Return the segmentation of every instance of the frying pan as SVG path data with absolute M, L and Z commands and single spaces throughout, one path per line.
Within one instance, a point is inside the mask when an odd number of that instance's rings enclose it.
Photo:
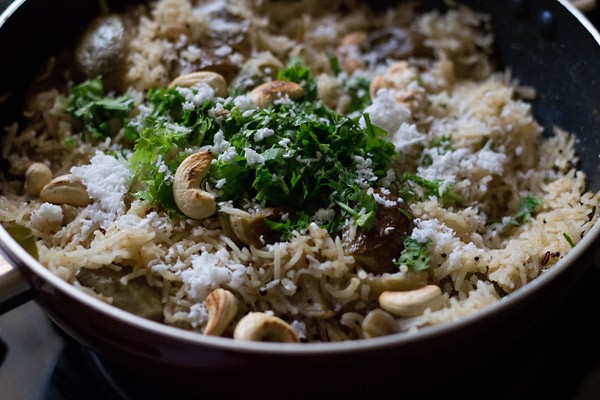
M 556 304 L 590 265 L 600 239 L 600 225 L 596 225 L 566 257 L 532 282 L 489 307 L 461 320 L 424 329 L 416 334 L 402 334 L 352 342 L 296 344 L 241 342 L 223 338 L 205 336 L 146 320 L 106 304 L 81 292 L 48 271 L 16 243 L 4 229 L 0 228 L 0 252 L 7 261 L 0 263 L 0 313 L 33 299 L 57 326 L 84 346 L 114 363 L 147 376 L 170 380 L 183 385 L 191 383 L 194 376 L 235 376 L 236 382 L 253 383 L 277 372 L 280 383 L 309 371 L 311 383 L 326 382 L 331 369 L 360 373 L 366 371 L 375 372 L 373 383 L 401 376 L 394 384 L 396 388 L 433 378 L 449 367 L 458 368 L 491 351 L 506 346 Z M 510 67 L 514 76 L 523 84 L 535 87 L 538 94 L 533 103 L 533 113 L 547 133 L 556 125 L 576 135 L 580 167 L 589 176 L 589 190 L 600 190 L 600 80 L 597 69 L 600 64 L 600 35 L 582 13 L 565 0 L 507 0 L 485 1 L 460 1 L 477 10 L 491 14 L 496 43 L 495 56 L 499 67 Z M 17 0 L 0 2 L 0 93 L 12 93 L 0 106 L 0 126 L 18 120 L 28 82 L 50 56 L 71 45 L 78 32 L 99 12 L 96 2 L 72 1 Z M 109 5 L 118 10 L 122 3 L 109 1 Z M 375 2 L 380 7 L 387 2 Z

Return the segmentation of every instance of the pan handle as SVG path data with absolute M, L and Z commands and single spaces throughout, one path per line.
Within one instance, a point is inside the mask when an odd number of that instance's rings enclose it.
M 29 281 L 25 278 L 18 268 L 13 266 L 0 255 L 0 315 L 14 308 L 31 300 L 36 296 L 33 288 Z

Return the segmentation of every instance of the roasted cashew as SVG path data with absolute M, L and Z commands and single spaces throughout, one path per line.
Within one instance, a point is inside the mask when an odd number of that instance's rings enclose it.
M 256 105 L 261 108 L 266 108 L 278 99 L 299 100 L 304 94 L 304 89 L 298 84 L 293 82 L 280 80 L 274 80 L 262 84 L 253 89 L 250 94 L 251 98 Z
M 238 307 L 238 300 L 231 292 L 221 288 L 218 288 L 210 293 L 205 300 L 205 304 L 208 314 L 208 321 L 204 331 L 204 335 L 220 336 L 227 328 L 237 313 Z
M 428 285 L 418 289 L 406 291 L 384 291 L 379 297 L 379 303 L 381 308 L 399 317 L 413 317 L 421 315 L 428 308 L 433 311 L 440 309 L 443 305 L 443 297 L 441 289 L 436 285 Z
M 170 88 L 177 86 L 184 87 L 192 87 L 198 84 L 203 83 L 211 87 L 214 91 L 215 96 L 222 97 L 227 97 L 227 83 L 223 76 L 215 72 L 209 71 L 198 71 L 188 74 L 182 75 L 174 79 L 168 86 Z
M 25 188 L 28 194 L 32 196 L 35 196 L 39 195 L 44 186 L 48 184 L 53 178 L 53 174 L 49 167 L 42 163 L 38 162 L 33 162 L 28 168 L 25 174 Z
M 393 334 L 398 332 L 398 326 L 394 317 L 390 313 L 378 308 L 369 312 L 364 319 L 361 325 L 362 331 L 365 338 L 373 338 Z
M 340 42 L 340 46 L 364 46 L 368 39 L 368 34 L 364 31 L 352 31 L 343 37 Z
M 342 39 L 338 48 L 337 53 L 340 65 L 343 70 L 350 75 L 354 73 L 356 70 L 364 68 L 364 63 L 360 58 L 360 50 L 366 43 L 368 39 L 367 33 L 363 31 L 356 31 L 348 34 Z
M 234 339 L 248 341 L 284 342 L 297 343 L 299 340 L 295 332 L 290 325 L 278 317 L 272 316 L 259 312 L 251 312 L 242 318 L 237 324 L 233 335 Z
M 57 177 L 44 186 L 40 193 L 40 201 L 61 205 L 70 205 L 78 207 L 83 207 L 89 204 L 91 201 L 85 185 L 84 185 L 79 177 L 70 174 Z
M 378 90 L 384 88 L 393 88 L 405 92 L 410 82 L 414 81 L 418 78 L 418 74 L 415 68 L 411 67 L 406 61 L 399 61 L 389 66 L 383 75 L 377 75 L 372 79 L 369 90 L 370 97 L 374 98 Z
M 208 217 L 215 213 L 216 209 L 216 201 L 214 195 L 199 188 L 201 182 L 208 173 L 212 158 L 211 152 L 198 152 L 187 157 L 176 170 L 173 183 L 173 194 L 176 204 L 182 213 L 193 219 L 203 219 Z

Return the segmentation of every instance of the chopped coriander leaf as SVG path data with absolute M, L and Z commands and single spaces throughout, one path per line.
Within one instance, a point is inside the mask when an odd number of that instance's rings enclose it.
M 542 199 L 535 196 L 528 195 L 522 199 L 518 210 L 514 216 L 510 220 L 506 225 L 506 227 L 513 226 L 519 226 L 530 221 L 532 217 L 532 213 L 540 206 L 542 205 Z
M 222 118 L 212 119 L 210 111 L 216 106 L 213 100 L 191 107 L 178 89 L 157 89 L 149 92 L 146 110 L 128 125 L 125 135 L 136 143 L 129 162 L 134 174 L 134 186 L 138 197 L 162 204 L 167 210 L 178 212 L 172 196 L 172 178 L 179 164 L 191 152 L 205 146 L 213 146 L 213 161 L 205 183 L 215 191 L 217 201 L 230 201 L 238 207 L 249 200 L 264 206 L 290 210 L 286 221 L 271 221 L 266 224 L 285 235 L 306 228 L 312 217 L 320 209 L 336 208 L 336 216 L 325 224 L 330 231 L 338 229 L 347 217 L 352 217 L 362 228 L 372 225 L 377 207 L 376 200 L 365 191 L 386 175 L 387 168 L 395 154 L 394 145 L 386 139 L 386 132 L 372 124 L 366 115 L 364 127 L 358 119 L 341 116 L 318 101 L 302 100 L 287 104 L 275 104 L 265 109 L 241 110 L 232 97 L 221 103 Z M 312 79 L 310 73 L 297 64 L 283 71 L 282 77 L 308 82 Z
M 75 143 L 72 137 L 66 137 L 64 141 L 65 146 L 70 149 L 74 149 L 75 147 Z
M 563 233 L 563 236 L 567 242 L 568 242 L 571 247 L 575 247 L 575 244 L 571 237 L 566 233 Z
M 126 96 L 121 96 L 114 98 L 105 95 L 104 89 L 100 76 L 98 78 L 86 81 L 73 87 L 70 95 L 66 100 L 66 112 L 75 119 L 84 123 L 84 130 L 82 134 L 82 140 L 86 142 L 86 132 L 94 140 L 102 139 L 111 136 L 115 133 L 115 129 L 111 125 L 111 121 L 115 121 L 121 126 L 133 108 L 133 100 Z
M 292 218 L 288 218 L 284 220 L 276 221 L 272 221 L 268 219 L 264 220 L 265 224 L 273 231 L 281 232 L 284 239 L 288 239 L 292 232 L 295 231 L 302 233 L 304 233 L 308 227 L 310 223 L 310 218 L 307 214 L 303 213 L 298 213 Z
M 372 103 L 372 101 L 369 92 L 371 82 L 368 78 L 359 76 L 353 76 L 344 80 L 342 86 L 345 92 L 349 94 L 351 100 L 347 112 L 350 113 L 363 110 Z
M 169 178 L 173 176 L 179 164 L 189 154 L 185 153 L 185 149 L 196 146 L 200 146 L 212 142 L 215 130 L 214 121 L 208 115 L 208 110 L 214 105 L 208 101 L 201 105 L 194 107 L 183 107 L 187 99 L 174 88 L 169 89 L 155 89 L 150 91 L 147 98 L 148 111 L 129 123 L 125 130 L 126 137 L 135 142 L 134 151 L 128 161 L 133 174 L 133 184 L 137 197 L 161 204 L 167 211 L 178 212 L 172 193 L 172 185 Z
M 375 221 L 375 215 L 377 208 L 377 204 L 374 198 L 361 189 L 359 185 L 354 180 L 356 175 L 351 171 L 342 167 L 339 172 L 339 179 L 331 182 L 330 186 L 333 190 L 336 204 L 340 207 L 343 212 L 353 217 L 354 221 L 360 226 L 369 229 Z
M 452 136 L 450 135 L 444 135 L 444 136 L 433 138 L 430 143 L 430 147 L 435 147 L 439 149 L 440 154 L 443 154 L 450 150 L 452 150 Z
M 234 106 L 229 115 L 221 124 L 226 140 L 235 148 L 237 156 L 233 160 L 221 158 L 214 162 L 209 175 L 209 183 L 225 179 L 227 183 L 220 189 L 219 200 L 228 200 L 238 203 L 248 198 L 257 201 L 264 207 L 289 207 L 294 210 L 301 210 L 309 216 L 321 208 L 327 208 L 334 202 L 339 202 L 353 210 L 355 214 L 343 212 L 356 218 L 357 222 L 365 226 L 370 223 L 369 212 L 376 210 L 376 202 L 359 184 L 356 157 L 371 160 L 370 170 L 377 179 L 384 177 L 388 165 L 394 153 L 393 144 L 385 139 L 385 132 L 369 124 L 367 128 L 361 127 L 358 120 L 344 117 L 325 107 L 319 102 L 304 101 L 278 105 L 243 116 Z M 256 142 L 254 133 L 260 129 L 270 129 L 273 133 L 262 140 Z M 364 207 L 366 215 L 359 215 Z M 290 219 L 296 221 L 296 217 L 291 214 Z M 291 225 L 282 224 L 282 229 Z
M 592 221 L 596 213 L 597 209 L 597 207 L 595 206 L 593 206 L 591 211 L 589 215 L 588 216 L 589 220 Z
M 317 97 L 317 83 L 309 68 L 304 65 L 301 59 L 297 58 L 289 62 L 285 69 L 278 71 L 278 79 L 294 82 L 303 87 L 305 93 L 304 96 L 307 100 L 315 100 Z
M 329 54 L 328 56 L 330 64 L 331 69 L 334 75 L 336 76 L 340 74 L 341 70 L 338 57 L 334 54 Z
M 412 182 L 424 190 L 423 196 L 434 196 L 442 199 L 442 202 L 446 205 L 454 203 L 459 204 L 463 203 L 463 198 L 452 190 L 451 185 L 445 185 L 444 181 L 438 179 L 431 181 L 412 173 L 405 173 L 402 178 L 402 187 L 400 191 L 401 197 L 407 200 L 419 199 L 420 197 L 415 189 L 410 185 Z
M 430 256 L 427 250 L 427 246 L 431 243 L 431 239 L 424 243 L 421 243 L 409 236 L 404 241 L 404 248 L 400 256 L 396 262 L 397 266 L 406 265 L 411 271 L 421 271 L 426 270 L 429 266 Z
M 490 141 L 490 136 L 486 135 L 484 136 L 482 136 L 481 142 L 481 146 L 482 148 L 486 146 L 485 145 Z

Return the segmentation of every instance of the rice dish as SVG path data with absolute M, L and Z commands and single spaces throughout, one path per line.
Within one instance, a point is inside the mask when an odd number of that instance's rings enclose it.
M 577 169 L 576 137 L 558 127 L 546 133 L 533 117 L 530 102 L 536 90 L 522 86 L 495 64 L 489 17 L 460 6 L 422 12 L 412 1 L 384 10 L 370 9 L 360 1 L 223 1 L 158 0 L 117 13 L 107 10 L 84 32 L 75 47 L 53 57 L 33 84 L 21 120 L 4 128 L 1 157 L 9 167 L 0 174 L 0 221 L 5 228 L 25 228 L 33 233 L 40 262 L 59 277 L 95 297 L 143 317 L 188 330 L 240 340 L 300 342 L 332 342 L 416 332 L 426 327 L 460 319 L 488 306 L 527 284 L 566 256 L 595 223 L 599 195 L 586 190 L 586 175 Z

